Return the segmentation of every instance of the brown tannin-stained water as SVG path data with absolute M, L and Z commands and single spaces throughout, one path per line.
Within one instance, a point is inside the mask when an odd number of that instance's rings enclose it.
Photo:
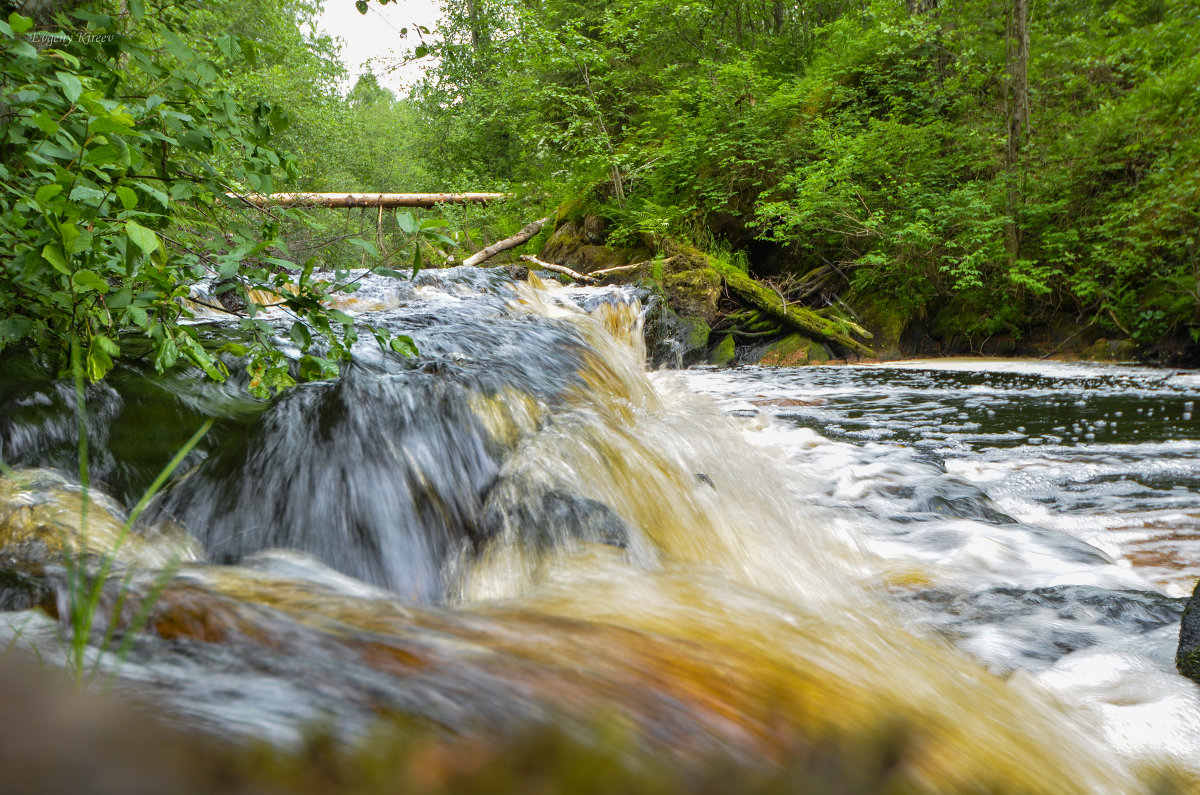
M 685 767 L 722 757 L 769 770 L 812 744 L 851 747 L 885 728 L 902 732 L 896 779 L 927 791 L 1138 792 L 1167 767 L 1200 782 L 1200 698 L 1171 663 L 1196 521 L 1200 444 L 1189 414 L 1199 383 L 1166 371 L 1024 364 L 646 372 L 638 302 L 620 291 L 515 285 L 493 272 L 424 272 L 416 283 L 370 282 L 351 311 L 416 340 L 423 355 L 408 361 L 366 347 L 338 381 L 302 385 L 269 402 L 246 401 L 232 388 L 126 370 L 88 395 L 100 487 L 127 503 L 152 476 L 151 455 L 211 416 L 219 423 L 143 521 L 148 536 L 125 555 L 138 568 L 119 626 L 146 597 L 149 618 L 123 663 L 93 647 L 98 668 L 117 672 L 117 685 L 183 726 L 291 745 L 317 723 L 352 743 L 382 714 L 399 714 L 453 736 L 484 737 L 546 722 L 597 744 L 614 725 L 642 751 Z M 12 361 L 0 402 L 0 456 L 25 470 L 2 494 L 0 548 L 13 578 L 0 588 L 0 642 L 36 647 L 45 660 L 64 662 L 59 625 L 33 606 L 65 614 L 64 576 L 53 547 L 37 543 L 38 528 L 69 532 L 78 489 L 35 466 L 70 472 L 73 420 L 66 386 Z M 182 527 L 211 561 L 182 563 L 160 595 L 145 596 Z M 97 522 L 121 513 L 118 505 L 96 503 Z

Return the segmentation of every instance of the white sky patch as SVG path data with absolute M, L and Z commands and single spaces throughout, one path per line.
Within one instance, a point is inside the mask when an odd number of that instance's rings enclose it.
M 383 5 L 371 1 L 367 15 L 360 14 L 352 0 L 326 0 L 317 25 L 325 32 L 342 40 L 341 58 L 351 75 L 343 90 L 348 91 L 360 75 L 370 68 L 377 76 L 381 85 L 401 96 L 419 79 L 423 69 L 434 60 L 428 57 L 418 62 L 404 63 L 405 53 L 409 53 L 422 41 L 416 27 L 423 26 L 432 31 L 441 17 L 439 0 L 402 0 Z M 408 35 L 402 36 L 400 31 L 406 28 Z

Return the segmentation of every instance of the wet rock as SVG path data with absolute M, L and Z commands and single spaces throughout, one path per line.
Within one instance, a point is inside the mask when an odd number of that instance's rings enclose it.
M 939 516 L 970 519 L 995 524 L 1015 524 L 1016 520 L 995 508 L 990 498 L 974 485 L 963 482 L 953 477 L 945 476 L 918 484 L 913 491 L 909 509 L 915 512 L 935 514 Z
M 1200 683 L 1200 582 L 1198 582 L 1191 597 L 1188 599 L 1181 618 L 1179 640 L 1175 660 L 1177 670 L 1186 677 Z
M 557 489 L 545 492 L 540 498 L 535 495 L 520 499 L 521 489 L 501 487 L 492 491 L 482 525 L 482 535 L 489 539 L 508 533 L 515 534 L 524 545 L 540 549 L 548 549 L 569 540 L 578 540 L 623 548 L 627 546 L 632 531 L 627 523 L 604 503 Z
M 699 268 L 663 275 L 662 283 L 672 309 L 681 316 L 698 316 L 710 325 L 719 317 L 718 302 L 721 296 L 722 278 L 716 270 L 711 268 Z
M 34 607 L 52 604 L 54 599 L 54 591 L 44 580 L 21 571 L 11 570 L 0 570 L 0 612 L 11 612 L 28 610 Z
M 644 328 L 647 349 L 650 362 L 654 367 L 683 367 L 703 361 L 706 357 L 710 331 L 708 323 L 700 316 L 680 316 L 670 307 L 668 298 L 660 286 L 646 279 L 641 284 L 645 290 L 643 301 L 646 306 Z
M 82 521 L 83 490 L 64 477 L 50 470 L 28 469 L 0 478 L 0 563 L 9 565 L 58 561 L 66 554 L 103 555 L 119 547 L 118 560 L 123 563 L 162 567 L 178 554 L 183 560 L 199 560 L 200 554 L 194 542 L 174 528 L 166 527 L 150 531 L 150 535 L 124 532 L 125 512 L 108 496 L 94 489 L 88 493 L 86 529 Z
M 579 220 L 566 220 L 557 227 L 540 252 L 540 259 L 566 266 L 583 273 L 627 264 L 648 258 L 648 253 L 638 249 L 605 246 L 590 242 L 597 239 L 597 223 L 593 222 L 590 228 L 586 217 Z
M 798 366 L 807 364 L 828 362 L 832 357 L 826 348 L 813 340 L 795 332 L 766 347 L 759 360 L 760 364 L 772 366 Z
M 1089 360 L 1111 362 L 1136 360 L 1136 347 L 1132 340 L 1109 340 L 1105 338 L 1100 338 L 1094 343 L 1080 352 L 1081 357 Z
M 736 356 L 736 344 L 732 334 L 726 334 L 722 340 L 711 350 L 709 357 L 709 363 L 717 366 L 724 367 L 734 363 Z

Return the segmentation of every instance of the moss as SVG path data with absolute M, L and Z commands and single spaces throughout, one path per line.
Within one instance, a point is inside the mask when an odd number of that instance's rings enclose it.
M 679 338 L 686 352 L 704 351 L 707 347 L 711 329 L 708 323 L 701 317 L 693 315 L 680 317 L 680 331 Z
M 662 278 L 663 287 L 667 291 L 672 308 L 681 315 L 695 315 L 703 318 L 709 324 L 715 321 L 718 315 L 718 302 L 721 296 L 722 276 L 712 267 L 665 274 Z
M 821 363 L 829 361 L 831 357 L 823 346 L 807 337 L 800 334 L 791 334 L 767 347 L 760 360 L 760 364 L 775 366 L 795 366 L 813 363 Z
M 723 367 L 733 364 L 736 356 L 736 346 L 734 338 L 732 334 L 726 334 L 724 338 L 715 346 L 710 354 L 709 360 L 711 364 Z
M 541 259 L 570 267 L 584 273 L 620 266 L 646 258 L 647 253 L 635 248 L 622 248 L 588 244 L 583 220 L 578 221 L 566 221 L 557 227 L 541 249 L 540 255 Z
M 1176 658 L 1176 668 L 1181 675 L 1194 681 L 1200 683 L 1200 647 Z
M 902 336 L 912 319 L 910 315 L 882 301 L 875 301 L 863 298 L 858 298 L 851 303 L 851 307 L 861 320 L 862 325 L 874 334 L 873 342 L 881 358 L 897 358 L 901 356 L 900 341 Z
M 1135 359 L 1136 346 L 1132 340 L 1112 340 L 1101 338 L 1090 346 L 1080 351 L 1081 358 L 1096 361 L 1129 361 Z

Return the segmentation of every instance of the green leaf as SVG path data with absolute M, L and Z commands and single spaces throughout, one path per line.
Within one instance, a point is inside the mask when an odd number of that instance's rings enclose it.
M 413 215 L 407 212 L 396 213 L 395 219 L 398 227 L 406 234 L 410 235 L 415 233 L 419 227 Z
M 341 311 L 332 308 L 327 310 L 327 313 L 330 318 L 344 326 L 353 326 L 354 322 L 355 322 L 353 318 Z
M 32 18 L 23 16 L 14 11 L 8 16 L 8 22 L 13 34 L 18 36 L 23 34 L 32 28 L 34 23 Z
M 110 356 L 100 346 L 92 345 L 88 350 L 86 361 L 86 372 L 89 379 L 94 383 L 99 381 L 113 368 L 113 362 Z
M 90 230 L 84 229 L 80 229 L 78 235 L 74 236 L 66 247 L 67 254 L 76 254 L 86 251 L 91 248 L 93 241 L 93 234 Z
M 58 245 L 48 244 L 42 248 L 42 255 L 45 260 L 52 265 L 55 270 L 67 275 L 71 273 L 62 250 Z
M 359 13 L 364 15 L 368 12 L 369 6 L 368 2 L 365 0 L 356 0 L 355 4 L 357 9 Z
M 144 19 L 145 13 L 143 0 L 128 0 L 128 8 L 132 17 L 138 22 L 142 22 Z
M 90 132 L 99 134 L 106 133 L 114 133 L 125 134 L 131 132 L 136 121 L 128 114 L 124 113 L 120 113 L 94 119 L 89 127 Z
M 156 370 L 161 373 L 174 366 L 178 358 L 179 350 L 173 338 L 167 337 L 160 343 L 154 362 Z
M 80 80 L 73 74 L 67 72 L 59 71 L 55 73 L 58 79 L 58 83 L 62 89 L 65 97 L 73 105 L 77 102 L 82 91 L 82 86 Z
M 80 270 L 73 274 L 72 281 L 76 293 L 80 293 L 90 291 L 94 291 L 104 294 L 109 288 L 108 283 L 95 272 L 87 270 Z
M 292 324 L 290 331 L 290 337 L 302 351 L 307 351 L 312 343 L 311 335 L 306 325 L 302 321 L 297 321 Z
M 130 188 L 125 186 L 119 186 L 115 188 L 115 192 L 122 205 L 125 210 L 131 210 L 136 208 L 137 204 L 137 193 Z
M 390 342 L 390 348 L 394 351 L 408 358 L 416 357 L 419 353 L 415 343 L 412 338 L 406 335 L 395 335 Z
M 318 380 L 337 377 L 339 371 L 336 364 L 322 357 L 306 355 L 299 359 L 299 375 L 304 380 Z
M 60 126 L 46 111 L 42 110 L 33 116 L 33 121 L 42 132 L 48 136 L 53 137 L 59 132 Z
M 167 194 L 157 188 L 142 182 L 132 182 L 133 187 L 137 188 L 149 196 L 161 205 L 162 210 L 169 210 L 170 200 Z
M 132 299 L 132 292 L 130 288 L 126 287 L 122 287 L 111 294 L 105 301 L 106 306 L 110 309 L 119 309 L 127 307 Z
M 37 190 L 35 194 L 35 201 L 40 205 L 44 206 L 49 200 L 63 191 L 64 187 L 60 184 L 53 184 L 44 185 Z
M 149 318 L 145 310 L 141 307 L 131 304 L 125 308 L 126 313 L 133 322 L 138 326 L 144 328 L 147 326 Z
M 418 274 L 422 267 L 422 253 L 420 245 L 414 246 L 414 251 L 412 269 L 412 277 L 414 277 Z
M 118 344 L 108 337 L 104 335 L 96 334 L 91 339 L 93 345 L 96 345 L 111 356 L 120 356 L 120 349 Z
M 372 256 L 379 257 L 379 252 L 373 242 L 357 238 L 353 238 L 348 240 L 349 243 L 365 251 Z
M 150 254 L 157 250 L 161 244 L 158 237 L 155 232 L 138 224 L 131 220 L 126 222 L 125 231 L 129 240 L 145 254 Z

